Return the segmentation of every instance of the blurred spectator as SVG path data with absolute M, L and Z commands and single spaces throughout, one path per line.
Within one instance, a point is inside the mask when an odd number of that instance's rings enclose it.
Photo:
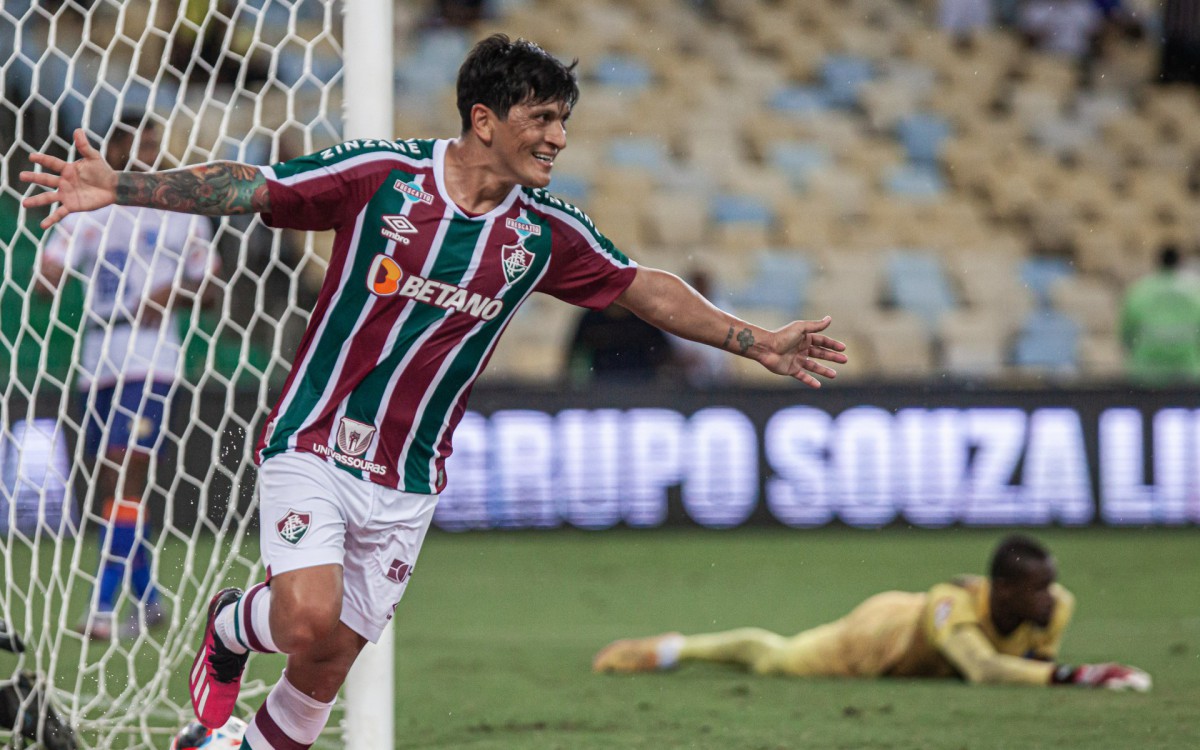
M 569 350 L 568 361 L 569 375 L 572 381 L 578 384 L 596 381 L 651 382 L 670 373 L 675 364 L 673 350 L 664 332 L 642 320 L 619 304 L 613 304 L 603 310 L 588 310 L 581 316 Z
M 992 0 L 940 0 L 938 18 L 940 27 L 955 38 L 957 44 L 961 47 L 970 46 L 976 33 L 990 28 L 993 23 Z
M 1039 50 L 1081 61 L 1085 60 L 1092 54 L 1102 28 L 1104 16 L 1093 0 L 1026 0 L 1021 9 L 1019 19 L 1020 29 L 1030 44 Z
M 1130 353 L 1129 374 L 1135 380 L 1148 386 L 1200 381 L 1200 284 L 1195 277 L 1180 270 L 1180 253 L 1175 246 L 1167 246 L 1162 250 L 1159 271 L 1135 283 L 1128 292 L 1121 312 L 1120 325 L 1121 338 Z
M 484 8 L 484 0 L 438 0 L 435 5 L 435 15 L 432 21 L 434 25 L 442 25 L 463 28 L 470 27 L 482 19 Z
M 271 78 L 270 61 L 260 50 L 253 55 L 249 52 L 255 39 L 253 20 L 245 16 L 235 20 L 239 5 L 231 0 L 184 0 L 184 14 L 188 23 L 179 24 L 171 40 L 168 56 L 169 64 L 192 86 L 203 86 L 210 77 L 215 77 L 217 83 L 230 85 L 238 83 L 239 75 L 244 75 L 244 85 L 253 90 Z
M 729 384 L 733 378 L 732 359 L 724 352 L 710 346 L 672 335 L 668 335 L 669 344 L 673 347 L 678 366 L 682 369 L 684 378 L 689 386 L 699 389 L 707 389 Z M 704 270 L 694 270 L 688 279 L 692 287 L 707 299 L 714 299 L 710 277 Z M 726 311 L 734 312 L 726 305 Z
M 1200 86 L 1200 0 L 1166 0 L 1162 12 L 1162 40 L 1159 83 L 1189 83 Z

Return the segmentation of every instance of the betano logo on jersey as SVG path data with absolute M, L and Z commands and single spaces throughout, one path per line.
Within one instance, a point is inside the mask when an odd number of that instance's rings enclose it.
M 485 321 L 493 320 L 503 310 L 503 302 L 462 288 L 452 284 L 424 278 L 415 274 L 406 275 L 397 262 L 387 255 L 379 254 L 374 259 L 368 272 L 367 287 L 371 293 L 381 297 L 401 296 L 411 298 L 420 302 L 456 312 L 460 312 Z

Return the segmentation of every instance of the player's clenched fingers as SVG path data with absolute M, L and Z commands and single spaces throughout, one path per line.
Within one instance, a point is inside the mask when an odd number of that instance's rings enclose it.
M 67 162 L 47 154 L 35 153 L 30 156 L 30 161 L 39 166 L 52 170 L 57 173 L 61 173 L 67 165 Z
M 57 188 L 61 178 L 57 175 L 51 173 L 23 171 L 19 174 L 20 180 L 30 183 L 52 188 Z

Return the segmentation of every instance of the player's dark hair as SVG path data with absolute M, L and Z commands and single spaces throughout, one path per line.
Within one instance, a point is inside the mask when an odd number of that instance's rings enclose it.
M 457 104 L 464 133 L 471 128 L 471 109 L 476 104 L 483 104 L 504 120 L 512 106 L 524 103 L 562 102 L 573 108 L 580 96 L 574 70 L 579 60 L 564 64 L 534 43 L 524 39 L 511 40 L 505 34 L 494 34 L 476 44 L 459 69 L 457 81 Z
M 1050 558 L 1050 554 L 1044 546 L 1030 537 L 1018 534 L 1006 536 L 999 544 L 992 555 L 990 574 L 991 579 L 1012 582 L 1021 580 L 1029 573 L 1028 567 L 1031 562 L 1044 562 Z
M 1173 244 L 1167 244 L 1162 247 L 1159 260 L 1161 268 L 1165 270 L 1174 270 L 1179 266 L 1180 260 L 1180 252 L 1177 246 Z
M 149 117 L 145 110 L 129 108 L 121 111 L 114 121 L 109 139 L 132 139 L 143 130 L 158 127 L 157 123 Z

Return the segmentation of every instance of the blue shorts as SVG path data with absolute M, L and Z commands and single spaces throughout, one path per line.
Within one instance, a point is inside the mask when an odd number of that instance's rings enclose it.
M 106 450 L 127 450 L 134 448 L 150 453 L 159 453 L 162 448 L 162 428 L 167 415 L 168 394 L 171 388 L 171 383 L 141 380 L 124 382 L 117 385 L 95 390 L 95 402 L 93 408 L 89 408 L 89 391 L 81 391 L 80 396 L 84 412 L 85 430 L 85 450 L 89 456 L 97 456 L 106 435 Z

